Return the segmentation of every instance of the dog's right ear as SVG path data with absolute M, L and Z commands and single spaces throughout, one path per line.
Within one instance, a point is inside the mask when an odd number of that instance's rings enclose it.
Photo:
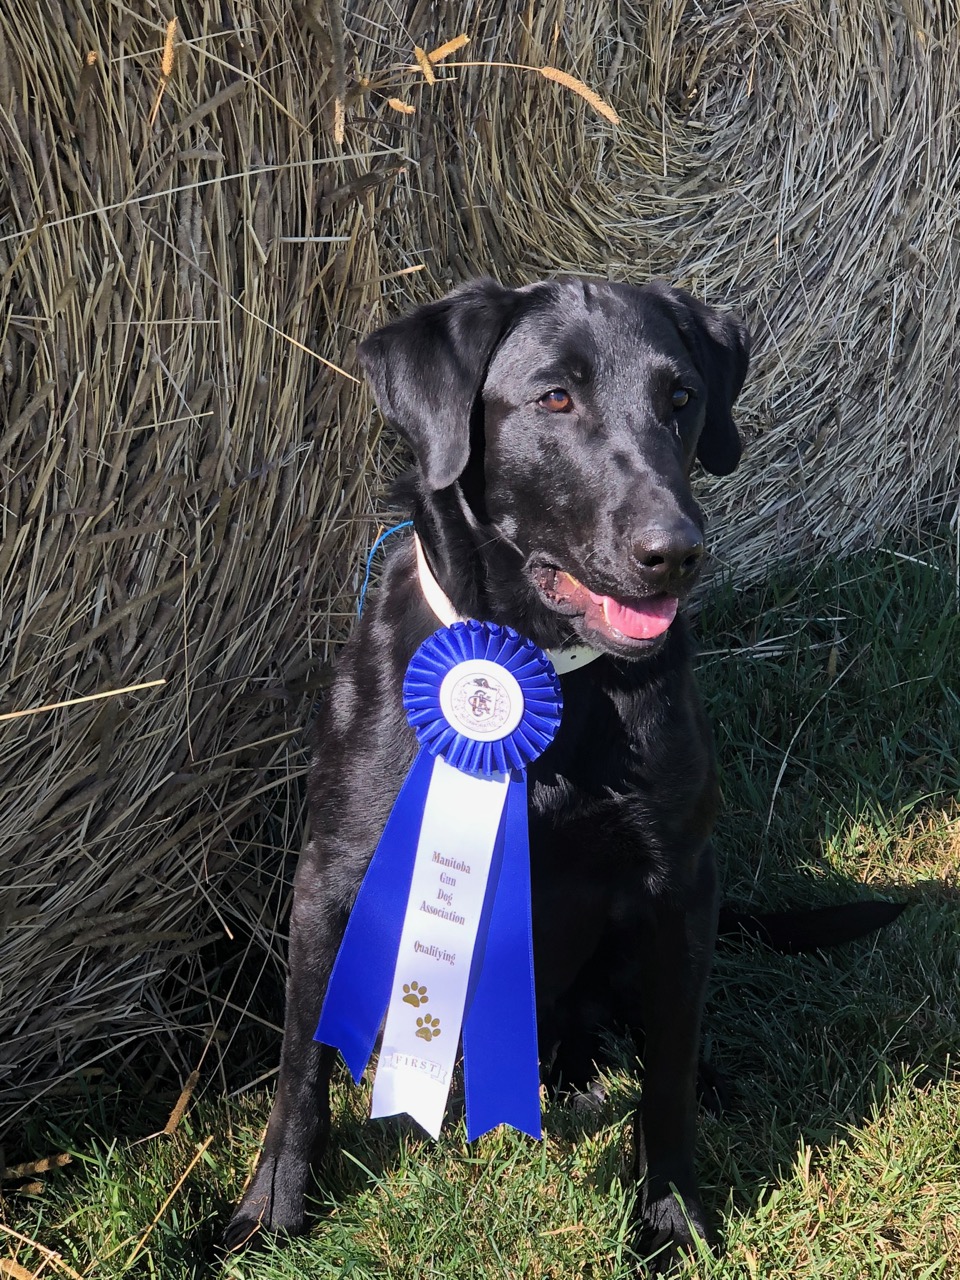
M 707 386 L 707 399 L 704 425 L 697 447 L 697 456 L 704 468 L 713 474 L 724 476 L 733 472 L 740 460 L 742 449 L 740 438 L 732 416 L 732 407 L 742 388 L 749 364 L 750 336 L 745 324 L 734 315 L 717 312 L 683 290 L 655 280 L 643 288 L 645 292 L 660 299 L 668 309 Z
M 479 279 L 455 290 L 440 301 L 422 306 L 407 316 L 374 332 L 360 345 L 358 354 L 382 412 L 412 446 L 425 484 L 434 491 L 448 487 L 463 473 L 469 457 L 471 415 L 491 358 L 517 309 L 518 293 L 490 279 Z

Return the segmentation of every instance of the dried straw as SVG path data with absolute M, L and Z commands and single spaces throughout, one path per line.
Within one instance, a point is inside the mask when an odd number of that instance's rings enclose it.
M 401 22 L 382 0 L 241 6 L 235 22 L 212 0 L 170 11 L 152 0 L 6 0 L 0 11 L 0 471 L 0 713 L 165 679 L 165 686 L 10 721 L 0 739 L 0 1114 L 10 1120 L 39 1095 L 150 1048 L 183 1082 L 198 1061 L 177 1031 L 225 1023 L 233 996 L 213 997 L 205 941 L 219 937 L 260 964 L 280 964 L 285 875 L 302 836 L 303 721 L 354 615 L 357 567 L 378 521 L 381 480 L 396 464 L 352 362 L 357 340 L 375 324 L 479 271 L 517 282 L 569 271 L 637 281 L 660 275 L 747 313 L 756 337 L 755 366 L 741 405 L 749 453 L 737 478 L 703 485 L 719 559 L 749 579 L 778 559 L 860 547 L 956 505 L 960 168 L 960 4 L 759 0 L 747 6 L 603 0 L 577 9 L 451 4 L 438 32 L 435 5 L 416 0 Z M 450 59 L 468 35 L 473 66 Z
M 416 44 L 413 49 L 414 56 L 419 67 L 427 84 L 432 85 L 436 83 L 436 76 L 430 59 L 424 49 Z
M 284 865 L 299 840 L 304 724 L 333 644 L 344 636 L 355 613 L 356 564 L 371 527 L 383 460 L 360 384 L 322 364 L 351 365 L 354 343 L 412 277 L 382 278 L 416 263 L 381 254 L 370 227 L 375 201 L 389 194 L 406 155 L 355 128 L 341 151 L 317 124 L 328 116 L 318 40 L 280 0 L 262 5 L 252 27 L 224 33 L 219 6 L 194 6 L 178 31 L 175 66 L 151 126 L 169 16 L 152 3 L 110 7 L 11 0 L 0 8 L 0 153 L 5 185 L 0 213 L 0 584 L 0 712 L 15 712 L 163 679 L 166 685 L 13 720 L 0 726 L 0 1115 L 10 1121 L 35 1097 L 167 1030 L 210 1015 L 183 1013 L 189 992 L 157 993 L 172 960 L 192 982 L 191 955 L 212 937 L 248 939 L 252 928 L 270 955 Z
M 151 127 L 155 124 L 165 89 L 173 73 L 175 62 L 175 43 L 177 31 L 177 21 L 174 17 L 168 22 L 163 50 L 161 58 L 160 79 L 157 93 L 149 122 Z M 88 65 L 92 65 L 90 60 L 97 55 L 88 53 Z
M 435 64 L 447 58 L 464 47 L 469 43 L 469 36 L 461 33 L 430 51 L 427 56 L 431 64 Z
M 69 707 L 73 707 L 110 697 L 114 697 L 160 686 L 166 683 L 162 678 L 118 689 L 104 691 L 58 702 L 46 704 L 39 707 L 29 708 L 0 714 L 0 723 L 17 719 L 28 716 L 44 714 Z
M 596 112 L 611 123 L 616 125 L 620 123 L 620 118 L 614 110 L 596 93 L 575 77 L 554 67 L 545 66 L 539 68 L 539 72 L 545 79 L 558 83 L 575 93 L 586 101 Z

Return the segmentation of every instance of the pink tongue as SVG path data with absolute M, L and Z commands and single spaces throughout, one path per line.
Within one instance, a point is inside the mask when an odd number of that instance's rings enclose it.
M 678 607 L 678 599 L 670 596 L 655 597 L 647 601 L 639 608 L 632 608 L 622 604 L 610 597 L 600 596 L 590 593 L 593 600 L 602 606 L 604 617 L 608 625 L 630 638 L 645 639 L 655 638 L 667 630 L 675 618 Z

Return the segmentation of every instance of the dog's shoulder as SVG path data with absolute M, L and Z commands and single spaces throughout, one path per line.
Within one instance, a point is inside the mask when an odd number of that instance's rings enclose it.
M 418 591 L 413 541 L 408 539 L 389 553 L 377 591 L 372 592 L 355 629 L 338 656 L 331 681 L 318 708 L 313 725 L 313 757 L 309 782 L 312 803 L 334 814 L 344 805 L 353 806 L 355 794 L 371 794 L 370 778 L 377 778 L 376 793 L 394 796 L 415 754 L 415 742 L 408 728 L 402 702 L 403 677 L 411 656 L 438 624 Z

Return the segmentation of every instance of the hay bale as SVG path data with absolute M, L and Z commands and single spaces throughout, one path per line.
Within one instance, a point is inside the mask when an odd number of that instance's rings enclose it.
M 517 281 L 565 271 L 636 280 L 663 275 L 718 303 L 740 303 L 756 332 L 755 368 L 742 403 L 749 455 L 736 480 L 704 486 L 720 558 L 749 578 L 777 559 L 865 545 L 957 501 L 958 120 L 954 107 L 960 49 L 957 6 L 797 3 L 540 6 L 521 22 L 509 6 L 447 5 L 438 31 L 434 5 L 417 5 L 403 28 L 383 0 L 223 6 L 200 0 L 173 30 L 161 4 L 7 0 L 0 18 L 0 286 L 2 530 L 0 541 L 0 712 L 23 710 L 163 678 L 165 685 L 2 723 L 0 753 L 0 1115 L 9 1118 L 66 1075 L 192 1017 L 158 979 L 212 936 L 241 932 L 274 947 L 283 855 L 300 844 L 301 725 L 330 650 L 350 629 L 361 551 L 375 531 L 379 479 L 393 462 L 352 364 L 355 343 L 375 322 L 478 271 Z M 563 76 L 575 76 L 621 117 L 615 126 Z M 430 61 L 425 53 L 463 32 L 471 42 Z

